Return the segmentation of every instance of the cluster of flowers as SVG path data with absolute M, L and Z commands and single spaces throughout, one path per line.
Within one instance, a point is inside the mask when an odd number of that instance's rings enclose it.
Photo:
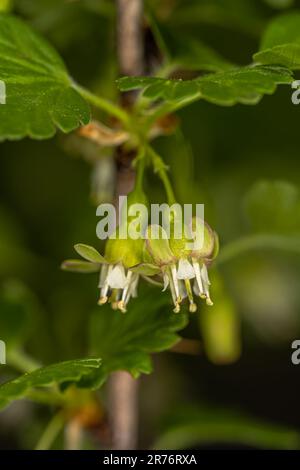
M 194 298 L 195 295 L 206 301 L 207 305 L 213 305 L 210 295 L 210 283 L 207 269 L 218 253 L 218 236 L 205 222 L 193 219 L 194 229 L 202 229 L 203 237 L 202 247 L 198 249 L 190 249 L 186 239 L 167 238 L 164 229 L 159 225 L 147 227 L 145 240 L 111 238 L 107 240 L 104 257 L 92 246 L 81 244 L 75 245 L 75 250 L 86 260 L 68 260 L 63 263 L 63 269 L 80 272 L 95 272 L 100 271 L 99 286 L 100 292 L 99 305 L 103 305 L 109 301 L 113 309 L 118 309 L 125 313 L 130 297 L 137 297 L 137 288 L 140 276 L 147 279 L 154 276 L 163 280 L 163 290 L 170 289 L 171 294 L 174 305 L 174 312 L 179 312 L 183 299 L 188 298 L 190 312 L 195 312 L 197 308 Z

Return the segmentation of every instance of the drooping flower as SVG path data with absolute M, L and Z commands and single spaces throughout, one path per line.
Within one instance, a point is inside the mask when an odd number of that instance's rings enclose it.
M 211 262 L 216 257 L 218 250 L 218 236 L 207 224 L 200 220 L 192 219 L 193 237 L 191 244 L 184 235 L 180 239 L 172 237 L 168 238 L 166 233 L 162 227 L 158 225 L 149 226 L 147 230 L 146 243 L 146 252 L 144 255 L 144 262 L 136 271 L 140 273 L 142 269 L 149 270 L 149 275 L 155 274 L 159 270 L 164 282 L 164 291 L 169 287 L 174 305 L 174 311 L 179 313 L 181 304 L 184 298 L 188 298 L 190 312 L 195 312 L 197 309 L 193 293 L 206 300 L 207 305 L 213 305 L 210 296 L 209 288 L 210 284 L 207 269 Z M 203 242 L 199 244 L 199 239 Z M 197 238 L 198 234 L 202 235 Z
M 210 282 L 207 268 L 215 258 L 217 256 L 219 249 L 219 242 L 217 234 L 209 225 L 200 219 L 193 218 L 191 224 L 192 231 L 195 235 L 193 240 L 194 244 L 189 252 L 189 256 L 191 260 L 195 275 L 194 290 L 195 294 L 206 300 L 207 305 L 214 305 L 210 297 Z M 202 234 L 197 238 L 198 233 Z M 201 241 L 199 244 L 199 238 Z
M 93 247 L 83 244 L 78 244 L 73 248 L 87 261 L 77 260 L 67 260 L 61 265 L 64 270 L 79 272 L 100 272 L 98 286 L 100 290 L 99 305 L 103 305 L 109 301 L 114 309 L 118 309 L 126 313 L 126 307 L 131 297 L 136 297 L 139 278 L 139 274 L 129 269 L 142 261 L 143 240 L 137 240 L 112 238 L 107 241 L 104 257 Z
M 100 272 L 98 286 L 100 290 L 100 295 L 98 303 L 100 305 L 110 302 L 113 309 L 118 309 L 124 312 L 131 297 L 136 297 L 139 278 L 139 273 L 135 271 L 131 268 L 143 262 L 143 254 L 144 240 L 141 238 L 134 239 L 130 237 L 129 229 L 129 225 L 132 220 L 136 220 L 135 216 L 130 216 L 130 208 L 135 204 L 142 204 L 146 207 L 148 203 L 147 198 L 139 184 L 127 197 L 127 206 L 121 208 L 121 219 L 120 224 L 115 230 L 108 239 L 105 246 L 105 252 L 103 257 L 94 247 L 83 244 L 78 244 L 74 247 L 78 254 L 82 256 L 85 260 L 67 260 L 61 265 L 64 270 L 83 272 Z M 142 231 L 147 224 L 147 220 L 142 217 L 138 219 L 137 227 Z
M 179 312 L 183 299 L 188 298 L 190 312 L 194 312 L 198 309 L 193 294 L 206 300 L 207 305 L 213 305 L 210 295 L 210 282 L 207 269 L 218 252 L 218 236 L 204 221 L 195 218 L 191 220 L 190 236 L 183 230 L 183 235 L 179 237 L 175 236 L 174 224 L 169 237 L 163 228 L 158 225 L 149 225 L 146 230 L 145 241 L 141 238 L 133 239 L 129 236 L 125 239 L 120 236 L 120 228 L 116 229 L 114 235 L 109 238 L 106 244 L 104 256 L 91 246 L 80 244 L 75 245 L 75 250 L 86 260 L 66 260 L 61 267 L 66 270 L 80 272 L 100 272 L 98 287 L 100 288 L 99 306 L 109 302 L 113 309 L 118 309 L 125 313 L 130 298 L 137 296 L 137 289 L 140 276 L 148 279 L 152 276 L 162 276 L 163 282 L 163 290 L 170 289 L 175 312 Z M 133 194 L 131 199 L 135 202 L 137 195 Z M 138 200 L 142 199 L 139 193 Z M 120 227 L 124 228 L 121 222 Z

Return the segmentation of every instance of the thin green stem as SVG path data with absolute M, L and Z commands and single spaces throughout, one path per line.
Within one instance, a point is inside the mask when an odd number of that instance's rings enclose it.
M 73 86 L 80 94 L 86 100 L 91 104 L 100 109 L 117 118 L 125 124 L 127 125 L 129 122 L 129 115 L 122 108 L 115 104 L 103 98 L 93 94 L 93 93 L 78 84 L 74 83 Z
M 145 169 L 145 150 L 144 145 L 142 148 L 141 146 L 140 151 L 139 151 L 135 161 L 136 167 L 136 172 L 135 189 L 139 191 L 143 190 L 143 181 Z
M 164 56 L 167 61 L 171 60 L 170 59 L 170 53 L 167 45 L 162 35 L 159 27 L 156 21 L 155 16 L 152 11 L 152 9 L 148 3 L 146 6 L 146 16 L 148 21 L 150 25 L 151 30 L 153 34 L 157 44 L 160 51 Z
M 8 364 L 17 370 L 24 373 L 30 372 L 37 369 L 42 366 L 36 361 L 36 360 L 27 355 L 24 351 L 18 349 L 14 349 L 16 350 L 9 351 L 7 355 L 7 360 Z
M 169 205 L 176 203 L 176 201 L 171 183 L 168 176 L 167 172 L 164 170 L 160 170 L 158 173 L 164 185 L 166 193 L 168 200 Z
M 33 401 L 42 404 L 53 406 L 61 406 L 65 404 L 67 399 L 61 393 L 57 392 L 53 389 L 40 390 L 36 389 L 34 390 L 30 390 L 26 393 L 25 398 L 31 401 Z
M 282 251 L 300 254 L 300 240 L 299 236 L 274 235 L 270 234 L 258 234 L 241 238 L 226 245 L 222 248 L 215 262 L 217 264 L 222 264 L 232 260 L 233 259 L 248 251 L 265 249 L 263 250 L 280 250 Z
M 60 412 L 56 414 L 55 414 L 50 421 L 41 436 L 37 444 L 36 445 L 35 450 L 46 450 L 50 449 L 53 443 L 62 429 L 63 429 L 64 423 L 63 414 Z
M 175 103 L 171 103 L 165 102 L 161 105 L 155 108 L 153 112 L 147 117 L 146 124 L 149 128 L 160 118 L 168 114 L 175 113 L 173 112 L 177 111 L 183 107 L 194 102 L 195 101 L 200 98 L 200 93 L 197 93 L 197 94 L 190 97 L 184 99 Z
M 155 151 L 152 147 L 148 146 L 147 150 L 151 158 L 153 164 L 154 170 L 157 173 L 161 180 L 164 186 L 168 201 L 168 204 L 171 205 L 176 203 L 176 200 L 174 192 L 167 171 L 167 167 L 162 159 Z

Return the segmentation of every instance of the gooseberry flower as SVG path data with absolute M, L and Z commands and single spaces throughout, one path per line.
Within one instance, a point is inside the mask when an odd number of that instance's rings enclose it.
M 78 244 L 74 247 L 77 253 L 83 257 L 85 261 L 79 260 L 67 260 L 63 262 L 62 269 L 75 272 L 100 272 L 99 281 L 100 296 L 98 304 L 102 305 L 109 301 L 114 309 L 118 309 L 126 313 L 126 307 L 131 297 L 136 297 L 139 278 L 139 274 L 129 269 L 142 261 L 143 240 L 138 240 L 111 238 L 107 241 L 104 256 L 101 255 L 94 247 L 83 244 Z
M 174 305 L 174 310 L 176 313 L 180 311 L 180 306 L 184 298 L 188 298 L 190 312 L 194 312 L 198 309 L 194 299 L 193 293 L 206 300 L 207 305 L 213 305 L 210 296 L 209 288 L 210 284 L 207 268 L 216 256 L 218 251 L 218 238 L 216 233 L 205 223 L 198 219 L 193 219 L 191 225 L 192 225 L 194 237 L 191 244 L 184 236 L 178 240 L 171 236 L 169 240 L 167 234 L 161 226 L 157 225 L 148 226 L 146 234 L 146 250 L 144 254 L 144 263 L 134 269 L 138 272 L 150 275 L 155 275 L 158 271 L 162 275 L 164 283 L 164 291 L 169 287 Z M 200 246 L 196 245 L 197 237 L 201 230 L 202 242 Z
M 129 236 L 128 229 L 128 223 L 132 218 L 127 213 L 125 209 L 121 207 L 121 220 L 120 224 L 106 242 L 104 257 L 93 247 L 83 244 L 78 244 L 74 247 L 77 253 L 84 258 L 85 261 L 79 260 L 66 260 L 62 265 L 62 269 L 71 271 L 84 272 L 100 272 L 99 281 L 98 286 L 100 290 L 99 305 L 103 305 L 109 301 L 113 309 L 118 309 L 124 312 L 131 297 L 137 297 L 137 288 L 139 280 L 139 273 L 131 269 L 143 261 L 143 254 L 144 240 L 141 238 L 133 239 Z M 148 205 L 147 198 L 139 184 L 127 197 L 127 208 L 130 214 L 130 206 L 137 204 L 141 204 Z M 147 226 L 147 220 L 140 219 L 141 229 Z
M 186 254 L 190 260 L 193 268 L 195 281 L 194 282 L 193 290 L 195 294 L 206 300 L 207 305 L 213 306 L 209 291 L 210 283 L 207 268 L 218 254 L 219 244 L 217 233 L 213 231 L 209 225 L 202 220 L 196 217 L 191 220 L 191 227 L 193 236 L 193 240 L 191 248 L 188 251 L 184 250 L 183 255 Z

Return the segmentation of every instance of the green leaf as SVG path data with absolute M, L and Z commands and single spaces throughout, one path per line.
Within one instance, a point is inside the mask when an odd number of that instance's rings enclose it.
M 104 257 L 93 247 L 88 245 L 82 244 L 76 244 L 74 247 L 77 253 L 85 259 L 91 262 L 92 263 L 107 263 Z
M 65 132 L 69 132 L 81 125 L 88 123 L 90 118 L 89 106 L 76 90 L 63 62 L 54 49 L 41 37 L 19 19 L 9 15 L 0 14 L 0 79 L 6 84 L 6 104 L 0 106 L 0 139 L 19 139 L 26 136 L 38 139 L 51 138 L 55 133 L 57 128 Z
M 289 235 L 296 234 L 300 234 L 300 194 L 298 188 L 286 181 L 259 181 L 253 186 L 245 197 L 244 208 L 248 222 L 253 230 L 268 233 L 285 233 Z
M 147 289 L 144 287 L 138 298 L 131 301 L 127 313 L 123 314 L 118 311 L 113 312 L 109 306 L 103 306 L 95 311 L 92 315 L 90 325 L 90 337 L 91 353 L 96 356 L 101 355 L 103 362 L 103 366 L 99 372 L 97 379 L 98 385 L 104 382 L 110 372 L 118 370 L 126 370 L 136 377 L 143 373 L 149 374 L 152 370 L 150 354 L 166 350 L 173 346 L 179 339 L 177 332 L 185 327 L 187 323 L 187 316 L 183 314 L 174 314 L 169 304 L 169 300 L 167 296 L 151 287 Z
M 200 445 L 215 444 L 237 444 L 259 448 L 268 449 L 299 449 L 300 445 L 300 434 L 296 431 L 283 426 L 275 425 L 234 411 L 203 407 L 189 406 L 179 410 L 169 417 L 169 423 L 164 432 L 155 443 L 153 447 L 156 449 L 182 449 L 195 448 Z
M 291 83 L 292 77 L 289 71 L 283 68 L 275 67 L 255 67 L 249 66 L 221 74 L 211 75 L 206 76 L 199 80 L 201 83 L 201 93 L 204 99 L 216 104 L 225 105 L 233 105 L 238 103 L 247 104 L 257 104 L 264 94 L 272 94 L 276 91 L 277 85 Z
M 283 14 L 277 17 L 270 23 L 263 36 L 260 47 L 260 51 L 252 56 L 257 63 L 264 64 L 273 64 L 280 65 L 294 69 L 300 69 L 300 13 L 298 12 L 289 13 Z
M 123 77 L 118 81 L 120 90 L 125 91 L 136 89 L 143 89 L 144 96 L 154 100 L 161 99 L 180 106 L 184 101 L 189 102 L 199 99 L 204 99 L 212 103 L 225 106 L 230 106 L 238 103 L 247 104 L 257 104 L 264 94 L 271 94 L 275 92 L 277 85 L 282 84 L 288 84 L 292 82 L 292 75 L 290 71 L 282 67 L 268 66 L 247 66 L 220 73 L 206 75 L 193 80 L 175 80 L 150 77 Z
M 85 380 L 87 380 L 98 371 L 101 366 L 101 359 L 81 359 L 79 360 L 72 360 L 55 364 L 38 369 L 30 373 L 25 374 L 15 379 L 0 385 L 0 408 L 4 407 L 14 400 L 26 397 L 26 395 L 30 390 L 41 387 L 48 387 L 52 385 L 75 384 L 85 387 Z
M 61 268 L 66 271 L 76 272 L 83 273 L 91 273 L 98 272 L 100 269 L 100 265 L 95 263 L 73 259 L 69 260 L 66 260 L 62 263 Z

